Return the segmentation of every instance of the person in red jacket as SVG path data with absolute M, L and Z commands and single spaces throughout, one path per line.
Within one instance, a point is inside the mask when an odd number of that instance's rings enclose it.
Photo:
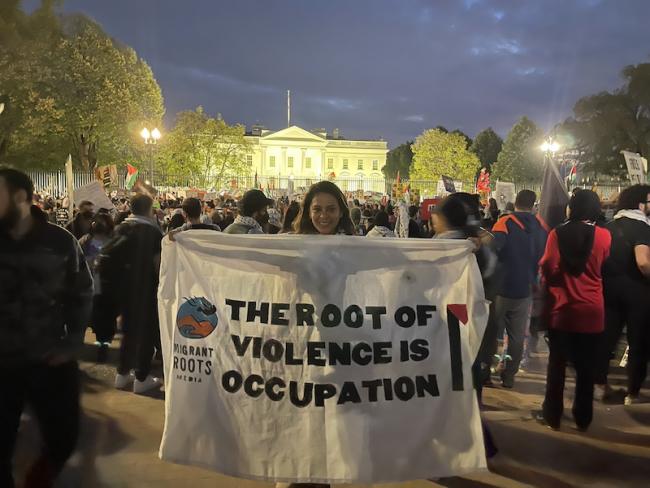
M 566 364 L 570 362 L 576 370 L 576 389 L 572 412 L 578 430 L 585 431 L 592 422 L 594 382 L 598 341 L 604 329 L 604 302 L 601 268 L 610 251 L 611 237 L 609 231 L 594 224 L 601 214 L 599 197 L 594 191 L 580 189 L 571 199 L 569 205 L 569 221 L 549 233 L 545 252 L 540 262 L 543 283 L 547 290 L 546 314 L 549 326 L 549 357 L 545 398 L 541 415 L 537 418 L 555 429 L 559 429 L 563 410 L 563 397 Z

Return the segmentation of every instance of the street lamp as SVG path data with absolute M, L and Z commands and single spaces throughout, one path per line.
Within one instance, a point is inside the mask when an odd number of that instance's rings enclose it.
M 154 167 L 153 148 L 154 146 L 161 137 L 160 131 L 156 127 L 150 131 L 146 126 L 140 133 L 140 134 L 144 141 L 146 147 L 148 147 L 150 168 L 150 176 L 152 187 L 154 180 L 154 172 L 153 165 Z
M 540 147 L 540 149 L 548 155 L 549 154 L 555 154 L 560 148 L 559 144 L 549 137 Z

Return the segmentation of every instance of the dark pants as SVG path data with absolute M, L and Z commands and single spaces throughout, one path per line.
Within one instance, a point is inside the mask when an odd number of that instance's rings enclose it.
M 501 376 L 505 379 L 512 379 L 518 371 L 523 354 L 524 340 L 530 317 L 532 298 L 513 299 L 500 296 L 497 296 L 495 301 L 494 318 L 496 328 L 494 339 L 490 345 L 490 351 L 493 355 L 497 349 L 496 338 L 500 331 L 506 331 L 508 338 L 507 354 L 511 355 L 511 360 L 506 362 L 505 368 Z
M 627 368 L 628 384 L 628 394 L 637 395 L 647 375 L 647 363 L 650 358 L 650 288 L 627 279 L 614 279 L 607 282 L 605 289 L 605 304 L 606 322 L 605 329 L 599 349 L 596 377 L 596 383 L 606 385 L 610 359 L 616 348 L 624 326 L 627 331 L 627 339 L 629 347 Z
M 50 486 L 52 481 L 61 470 L 75 448 L 79 432 L 80 406 L 79 399 L 80 391 L 78 365 L 75 361 L 60 366 L 52 367 L 41 364 L 17 368 L 0 368 L 2 380 L 2 392 L 0 396 L 0 487 L 14 487 L 12 473 L 12 459 L 22 412 L 26 404 L 30 406 L 39 426 L 43 443 L 40 456 L 27 475 L 28 482 L 24 486 Z
M 116 304 L 110 295 L 94 295 L 93 304 L 92 327 L 96 336 L 96 340 L 101 343 L 111 343 L 114 337 L 116 330 L 116 321 L 118 313 Z
M 567 361 L 572 364 L 576 373 L 576 386 L 572 413 L 577 426 L 585 429 L 590 425 L 593 415 L 593 403 L 594 375 L 598 343 L 600 339 L 600 334 L 589 334 L 566 332 L 550 329 L 549 334 L 549 354 L 545 400 L 543 406 L 544 419 L 553 427 L 559 427 L 563 411 L 563 398 Z
M 131 369 L 135 369 L 136 380 L 144 381 L 149 374 L 155 346 L 158 341 L 159 333 L 158 313 L 155 301 L 142 302 L 139 306 L 125 308 L 123 315 L 123 337 L 121 345 L 119 366 L 117 370 L 119 374 L 128 374 Z

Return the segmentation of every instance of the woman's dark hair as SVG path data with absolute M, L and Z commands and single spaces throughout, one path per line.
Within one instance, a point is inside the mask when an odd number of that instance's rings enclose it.
M 115 225 L 113 219 L 110 215 L 111 214 L 103 213 L 96 214 L 92 223 L 91 229 L 90 233 L 94 236 L 100 234 L 108 236 L 112 236 Z
M 571 198 L 569 203 L 570 215 L 569 220 L 574 221 L 590 221 L 594 222 L 598 220 L 601 214 L 601 205 L 599 196 L 594 192 L 590 190 L 578 190 Z
M 467 214 L 472 216 L 478 221 L 480 221 L 480 199 L 479 195 L 475 194 L 471 194 L 466 192 L 457 192 L 448 196 L 447 198 L 456 199 L 463 203 L 465 207 Z
M 180 227 L 185 223 L 185 219 L 183 215 L 179 213 L 175 213 L 170 220 L 168 230 L 172 230 Z
M 595 223 L 601 215 L 600 199 L 596 193 L 590 190 L 577 190 L 571 198 L 569 204 L 570 214 L 569 221 L 556 228 L 561 264 L 565 271 L 574 276 L 579 276 L 585 271 L 587 263 L 592 251 L 595 237 Z
M 490 198 L 489 201 L 489 207 L 490 211 L 498 211 L 498 207 L 497 202 L 495 198 Z
M 385 211 L 379 211 L 374 217 L 374 225 L 376 226 L 387 227 L 389 226 L 389 222 L 388 215 Z
M 628 209 L 638 209 L 639 204 L 646 203 L 647 197 L 650 192 L 650 185 L 637 184 L 629 187 L 623 190 L 620 194 L 617 201 L 617 211 Z
M 433 213 L 440 215 L 444 218 L 450 228 L 455 229 L 464 229 L 466 226 L 469 213 L 466 204 L 459 198 L 450 195 L 442 200 L 434 209 Z
M 295 221 L 294 227 L 296 234 L 319 234 L 313 225 L 310 215 L 310 208 L 314 197 L 320 193 L 326 193 L 331 195 L 337 200 L 341 213 L 337 231 L 341 231 L 348 235 L 354 235 L 354 225 L 351 219 L 345 197 L 339 188 L 333 183 L 329 181 L 322 181 L 312 185 L 304 198 L 299 214 Z
M 300 211 L 300 205 L 297 201 L 292 201 L 287 208 L 284 214 L 283 223 L 281 231 L 283 233 L 287 233 L 293 231 L 293 224 Z

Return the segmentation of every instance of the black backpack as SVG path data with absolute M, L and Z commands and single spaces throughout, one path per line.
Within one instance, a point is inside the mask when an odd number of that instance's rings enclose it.
M 129 271 L 132 265 L 132 241 L 131 236 L 134 225 L 123 222 L 118 228 L 114 237 L 103 246 L 97 258 L 97 270 L 99 274 L 101 293 L 119 302 L 121 302 L 126 292 L 126 282 L 129 278 Z

